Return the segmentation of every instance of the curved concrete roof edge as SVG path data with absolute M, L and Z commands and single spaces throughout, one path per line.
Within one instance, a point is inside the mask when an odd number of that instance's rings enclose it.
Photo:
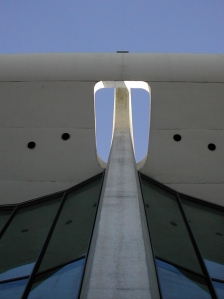
M 124 80 L 156 82 L 193 82 L 224 83 L 224 55 L 214 54 L 165 54 L 143 53 L 67 53 L 56 54 L 0 54 L 0 81 L 58 81 L 89 81 L 114 80 L 122 81 Z

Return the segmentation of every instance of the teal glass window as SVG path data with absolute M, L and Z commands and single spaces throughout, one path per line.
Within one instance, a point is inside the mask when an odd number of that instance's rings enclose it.
M 85 259 L 81 259 L 77 261 L 55 269 L 53 270 L 47 271 L 42 274 L 37 275 L 35 279 L 31 290 L 29 294 L 28 299 L 41 299 L 46 298 L 48 299 L 75 298 L 78 296 L 81 280 L 82 275 L 85 262 Z
M 224 272 L 224 237 L 224 209 L 220 207 L 186 196 L 178 194 L 176 191 L 172 190 L 157 182 L 140 174 L 140 178 L 143 198 L 148 225 L 159 283 L 161 293 L 163 299 L 167 299 L 184 298 L 188 299 L 201 298 L 223 298 Z
M 1 258 L 0 263 L 0 280 L 10 279 L 22 276 L 29 275 L 38 256 L 53 220 L 58 207 L 58 205 L 61 199 L 61 195 L 45 201 L 34 203 L 29 205 L 21 206 L 18 210 L 0 241 L 0 254 Z
M 142 179 L 142 187 L 146 214 L 153 246 L 155 255 L 158 257 L 183 267 L 187 269 L 192 270 L 200 274 L 203 274 L 195 252 L 183 219 L 176 198 L 173 194 L 168 192 L 144 179 Z
M 162 261 L 156 258 L 156 262 L 158 270 L 159 277 L 161 281 L 161 288 L 163 299 L 191 299 L 189 298 L 211 299 L 211 296 L 209 292 L 205 278 L 188 271 L 182 269 L 176 266 L 176 267 L 168 263 Z
M 184 209 L 193 232 L 209 272 L 212 278 L 220 279 L 224 281 L 224 211 L 211 207 L 188 200 L 182 197 L 181 200 L 183 204 Z
M 0 298 L 3 299 L 17 299 L 21 297 L 28 281 L 28 279 L 20 279 L 22 280 L 17 280 L 0 284 Z
M 41 298 L 77 298 L 79 294 L 83 273 L 96 215 L 101 190 L 103 173 L 66 191 L 65 191 L 17 205 L 8 207 L 0 207 L 0 227 L 2 230 L 2 236 L 0 240 L 0 299 Z
M 89 183 L 77 189 L 69 191 L 66 198 L 63 208 L 58 220 L 46 252 L 39 270 L 39 272 L 67 262 L 86 254 L 91 235 L 92 230 L 97 207 L 101 188 L 101 178 Z
M 222 282 L 213 281 L 214 286 L 218 297 L 218 299 L 223 299 L 224 297 L 224 282 L 220 283 Z
M 0 212 L 0 233 L 6 223 L 10 216 L 13 211 L 13 209 L 9 208 L 7 209 L 1 209 Z

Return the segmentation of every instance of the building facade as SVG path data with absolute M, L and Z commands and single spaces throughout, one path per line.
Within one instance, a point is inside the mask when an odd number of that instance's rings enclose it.
M 224 59 L 223 55 L 151 54 L 119 53 L 115 54 L 75 54 L 1 55 L 0 88 L 1 115 L 0 122 L 1 131 L 0 212 L 1 237 L 0 244 L 0 298 L 147 298 L 224 298 L 224 172 L 223 168 L 224 126 Z M 101 160 L 96 151 L 94 105 L 94 90 L 99 81 L 103 87 L 113 86 L 115 90 L 113 135 L 108 163 Z M 148 152 L 143 160 L 136 164 L 134 154 L 130 87 L 138 83 L 151 93 L 151 106 L 150 133 Z

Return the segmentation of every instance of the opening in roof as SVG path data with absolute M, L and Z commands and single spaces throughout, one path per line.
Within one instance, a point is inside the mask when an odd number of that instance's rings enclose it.
M 95 96 L 95 119 L 96 141 L 96 145 L 99 162 L 103 168 L 105 167 L 109 157 L 113 131 L 114 96 L 114 89 L 117 87 L 121 87 L 125 86 L 131 90 L 132 121 L 131 133 L 133 133 L 135 158 L 139 169 L 143 166 L 147 157 L 149 137 L 150 113 L 150 87 L 146 82 L 138 81 L 101 81 L 96 84 L 94 92 Z

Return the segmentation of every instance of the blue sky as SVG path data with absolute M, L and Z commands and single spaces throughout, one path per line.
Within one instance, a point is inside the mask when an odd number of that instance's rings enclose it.
M 131 52 L 179 52 L 202 53 L 224 53 L 224 0 L 218 0 L 115 0 L 111 1 L 105 0 L 50 0 L 0 0 L 0 53 L 29 53 L 52 52 L 115 52 L 121 49 L 125 49 Z
M 162 52 L 185 53 L 224 53 L 224 0 L 218 0 L 140 0 L 115 0 L 111 1 L 103 0 L 50 0 L 39 1 L 31 0 L 0 0 L 0 53 L 32 53 L 77 52 L 115 52 L 119 50 L 127 50 L 131 52 Z M 140 132 L 135 135 L 142 136 Z

